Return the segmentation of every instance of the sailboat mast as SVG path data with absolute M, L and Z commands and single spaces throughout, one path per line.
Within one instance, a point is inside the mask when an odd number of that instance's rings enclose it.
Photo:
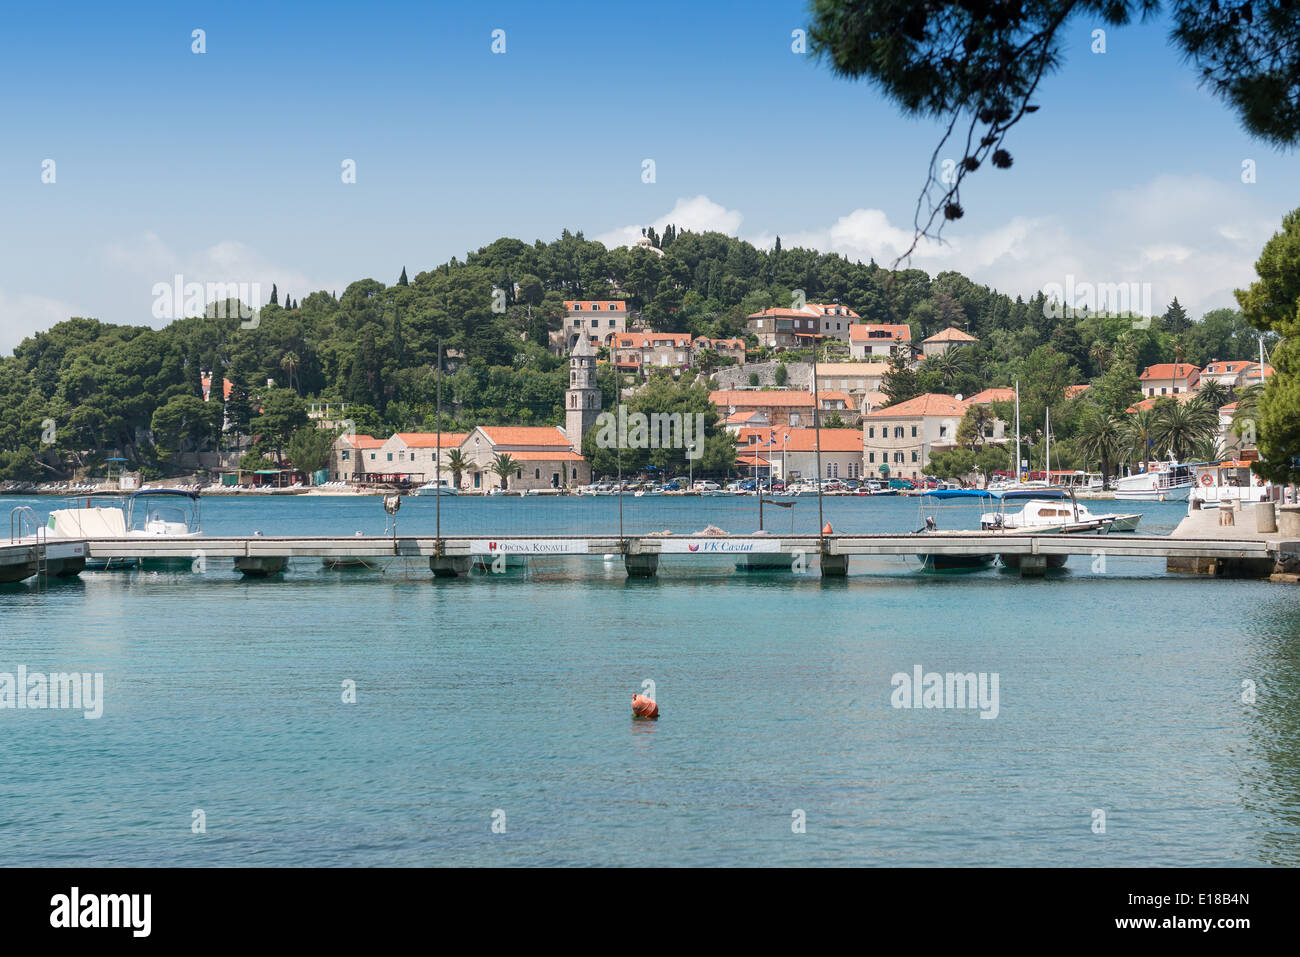
M 1050 427 L 1050 408 L 1045 408 L 1045 479 L 1050 486 L 1050 442 L 1051 438 Z

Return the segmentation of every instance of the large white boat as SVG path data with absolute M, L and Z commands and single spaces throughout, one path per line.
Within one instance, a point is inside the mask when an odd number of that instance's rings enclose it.
M 1151 462 L 1145 471 L 1117 479 L 1114 484 L 1115 499 L 1150 501 L 1186 501 L 1194 480 L 1195 463 Z
M 1061 499 L 1031 499 L 1017 512 L 998 511 L 981 514 L 981 528 L 985 530 L 1007 530 L 1040 529 L 1047 527 L 1057 528 L 1064 533 L 1102 531 L 1135 531 L 1141 518 L 1141 513 L 1120 514 L 1116 513 L 1094 514 L 1085 505 Z
M 51 511 L 46 526 L 48 539 L 122 538 L 201 538 L 199 494 L 177 489 L 151 489 L 145 488 L 125 497 L 114 494 L 79 496 L 68 501 L 68 507 Z M 92 570 L 131 568 L 142 563 L 138 557 L 87 559 L 85 567 Z M 188 567 L 192 565 L 191 557 L 151 560 L 144 563 L 151 567 Z
M 1273 485 L 1252 472 L 1249 461 L 1231 460 L 1216 463 L 1206 463 L 1195 466 L 1195 475 L 1189 498 L 1188 511 L 1234 505 L 1235 503 L 1252 504 L 1273 499 Z
M 438 481 L 432 480 L 420 486 L 415 490 L 415 494 L 419 496 L 455 496 L 459 494 L 459 490 L 449 481 L 445 479 Z

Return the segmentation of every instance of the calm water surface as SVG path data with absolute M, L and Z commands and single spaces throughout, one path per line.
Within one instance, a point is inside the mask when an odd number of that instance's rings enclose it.
M 664 557 L 658 581 L 627 581 L 620 563 L 575 559 L 537 561 L 528 571 L 437 582 L 414 560 L 371 571 L 333 572 L 301 559 L 280 579 L 246 581 L 217 559 L 203 573 L 93 572 L 63 583 L 0 586 L 0 671 L 103 671 L 104 717 L 85 721 L 80 712 L 0 710 L 0 860 L 13 865 L 859 864 L 910 865 L 1300 865 L 1300 592 L 1284 585 L 1165 576 L 1162 562 L 1112 559 L 1104 572 L 1083 556 L 1042 581 L 993 570 L 961 576 L 920 574 L 907 560 L 854 560 L 848 581 L 785 575 L 736 575 L 725 562 Z M 342 534 L 385 530 L 377 498 L 205 498 L 204 529 L 211 534 Z M 442 530 L 449 534 L 617 532 L 617 499 L 444 500 Z M 997 672 L 1001 712 L 991 721 L 972 710 L 895 710 L 890 677 L 920 664 L 927 671 Z M 625 499 L 627 531 L 756 528 L 753 499 Z M 904 531 L 918 527 L 917 503 L 907 499 L 827 499 L 824 516 L 839 531 Z M 398 520 L 401 534 L 432 533 L 435 501 L 405 499 Z M 1184 513 L 1182 504 L 1126 503 L 1144 514 L 1142 532 L 1168 532 Z M 653 680 L 663 716 L 657 723 L 631 721 L 628 701 L 646 678 Z M 818 528 L 816 499 L 802 499 L 793 511 L 769 511 L 769 529 Z M 190 832 L 195 808 L 206 812 L 206 834 Z M 1257 683 L 1256 703 L 1242 703 L 1244 679 Z M 340 700 L 346 680 L 356 681 L 356 704 Z M 1106 833 L 1092 833 L 1094 810 L 1106 812 Z M 805 812 L 806 834 L 792 833 L 793 811 Z M 492 833 L 494 810 L 505 812 L 506 833 Z M 49 509 L 49 498 L 0 501 Z

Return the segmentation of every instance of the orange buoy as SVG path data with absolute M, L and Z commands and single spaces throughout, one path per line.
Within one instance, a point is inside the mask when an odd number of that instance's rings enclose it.
M 651 699 L 641 694 L 635 694 L 631 704 L 634 717 L 650 719 L 657 719 L 659 715 L 657 703 Z
M 833 534 L 831 523 L 827 522 L 822 530 L 822 535 L 828 535 Z

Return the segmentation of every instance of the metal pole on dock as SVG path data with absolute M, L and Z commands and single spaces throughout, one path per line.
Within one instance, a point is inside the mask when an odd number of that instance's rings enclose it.
M 437 437 L 436 442 L 435 505 L 436 537 L 439 542 L 441 541 L 440 525 L 440 503 L 442 495 L 441 484 L 441 406 L 442 390 L 441 374 L 442 344 L 440 338 L 437 347 L 437 376 L 436 425 Z
M 823 484 L 820 454 L 820 413 L 818 391 L 817 360 L 817 351 L 815 341 L 812 357 L 812 381 L 814 404 L 813 416 L 814 420 L 818 499 L 818 534 L 822 536 L 825 527 L 823 511 Z

